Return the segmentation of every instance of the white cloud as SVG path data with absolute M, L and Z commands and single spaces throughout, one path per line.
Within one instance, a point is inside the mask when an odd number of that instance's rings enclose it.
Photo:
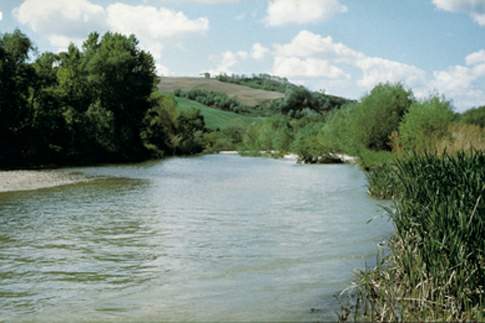
M 161 59 L 162 52 L 163 48 L 162 44 L 165 39 L 189 33 L 199 33 L 207 31 L 209 27 L 209 23 L 208 19 L 204 17 L 191 20 L 184 13 L 174 11 L 164 8 L 158 8 L 150 6 L 134 6 L 118 3 L 116 3 L 108 6 L 106 10 L 107 24 L 110 30 L 124 34 L 135 34 L 140 41 L 141 45 L 152 53 L 157 60 Z
M 336 41 L 332 37 L 319 35 L 308 31 L 302 31 L 286 43 L 272 45 L 272 50 L 267 49 L 266 55 L 271 56 L 273 62 L 271 74 L 288 78 L 293 82 L 308 85 L 315 89 L 324 89 L 326 92 L 347 97 L 358 98 L 378 84 L 385 82 L 395 83 L 400 82 L 406 86 L 413 89 L 416 96 L 422 98 L 437 93 L 441 93 L 452 99 L 459 111 L 460 110 L 485 104 L 485 49 L 469 54 L 464 60 L 467 64 L 454 66 L 442 70 L 426 71 L 416 66 L 381 57 L 371 56 Z M 260 46 L 266 48 L 263 44 L 255 43 L 250 52 L 242 51 L 238 52 L 228 51 L 219 56 L 213 57 L 213 60 L 221 63 L 211 73 L 230 73 L 237 65 L 250 60 L 255 60 L 254 49 Z
M 482 26 L 485 26 L 485 1 L 481 0 L 433 0 L 434 5 L 438 8 L 445 11 L 452 12 L 462 12 L 467 14 L 471 16 L 475 22 Z
M 378 57 L 366 57 L 359 60 L 355 61 L 355 66 L 359 68 L 362 72 L 362 78 L 358 81 L 358 85 L 366 89 L 370 89 L 382 82 L 391 82 L 393 83 L 402 82 L 409 86 L 421 86 L 425 81 L 426 73 L 418 67 Z
M 86 0 L 63 0 L 49 1 L 25 0 L 18 8 L 14 9 L 14 15 L 19 22 L 28 26 L 35 32 L 46 35 L 48 37 L 55 35 L 70 38 L 81 37 L 94 30 L 103 30 L 106 28 L 105 19 L 105 13 L 103 7 L 92 3 Z
M 184 0 L 187 2 L 191 2 L 205 4 L 213 5 L 214 4 L 220 4 L 235 3 L 240 1 L 238 0 Z
M 134 34 L 140 37 L 154 40 L 158 40 L 187 33 L 203 32 L 209 29 L 209 20 L 205 17 L 199 18 L 192 20 L 187 17 L 183 12 L 178 12 L 163 8 L 158 8 L 150 6 L 133 6 L 120 3 L 115 3 L 107 7 L 107 23 L 111 30 L 126 34 Z
M 104 7 L 93 3 L 88 0 L 61 0 L 49 1 L 25 0 L 19 7 L 14 10 L 14 15 L 19 22 L 30 27 L 33 31 L 44 35 L 49 41 L 52 46 L 58 50 L 63 50 L 72 42 L 79 45 L 88 34 L 93 31 L 103 32 L 108 30 L 125 34 L 135 34 L 140 41 L 140 45 L 151 52 L 157 61 L 157 66 L 159 71 L 167 75 L 168 71 L 161 63 L 164 40 L 188 34 L 199 33 L 207 31 L 209 27 L 209 20 L 205 17 L 190 19 L 183 12 L 175 11 L 162 7 L 156 7 L 143 5 L 135 6 L 119 3 L 114 3 Z
M 336 79 L 343 78 L 350 79 L 351 77 L 338 67 L 332 65 L 327 61 L 322 59 L 310 58 L 305 59 L 294 57 L 275 57 L 274 62 L 273 74 L 284 77 L 301 78 L 313 78 L 318 77 L 323 78 Z
M 3 14 L 1 10 L 0 13 L 0 22 L 3 18 Z
M 304 24 L 314 22 L 327 20 L 336 15 L 347 11 L 347 7 L 341 4 L 339 0 L 270 0 L 267 9 L 267 15 L 265 19 L 268 26 L 279 26 L 287 24 Z
M 233 72 L 233 68 L 237 65 L 243 62 L 252 60 L 257 61 L 264 59 L 270 50 L 264 46 L 260 43 L 256 43 L 252 45 L 251 51 L 226 51 L 219 55 L 212 56 L 211 59 L 212 61 L 217 62 L 217 66 L 209 71 L 210 73 L 215 74 L 229 74 Z
M 264 59 L 266 55 L 269 51 L 269 49 L 265 47 L 261 44 L 259 43 L 255 43 L 252 48 L 252 50 L 251 57 L 256 60 L 260 60 Z
M 404 82 L 410 85 L 418 84 L 423 81 L 425 73 L 417 67 L 377 57 L 370 57 L 341 43 L 335 42 L 330 36 L 324 37 L 308 31 L 302 31 L 286 44 L 278 44 L 274 46 L 276 58 L 273 67 L 273 73 L 278 74 L 284 71 L 284 77 L 305 77 L 336 79 L 341 78 L 350 79 L 349 74 L 342 71 L 344 67 L 360 72 L 361 76 L 357 81 L 357 85 L 364 89 L 369 89 L 381 82 Z
M 425 90 L 425 93 L 436 92 L 443 93 L 448 97 L 453 99 L 459 110 L 461 110 L 475 106 L 483 105 L 485 102 L 485 91 L 479 82 L 485 80 L 485 63 L 471 67 L 467 67 L 458 65 L 450 67 L 444 70 L 433 72 L 433 76 L 428 86 Z
M 324 37 L 309 31 L 303 30 L 296 35 L 288 44 L 275 44 L 274 47 L 276 55 L 281 56 L 311 57 L 317 55 L 333 56 L 342 60 L 354 60 L 366 56 L 340 43 L 337 43 L 329 36 Z
M 245 51 L 240 51 L 236 52 L 230 51 L 226 51 L 219 57 L 213 57 L 213 60 L 217 60 L 220 62 L 215 69 L 210 70 L 210 73 L 215 74 L 222 74 L 226 73 L 228 74 L 232 72 L 232 68 L 236 65 L 250 57 L 249 53 Z
M 473 65 L 481 63 L 485 63 L 485 51 L 483 48 L 482 50 L 469 54 L 466 58 L 466 64 L 469 65 Z
M 82 38 L 69 37 L 61 35 L 56 34 L 52 34 L 47 37 L 52 46 L 54 47 L 56 51 L 61 52 L 61 51 L 65 51 L 71 43 L 75 44 L 76 46 L 80 46 L 83 42 Z

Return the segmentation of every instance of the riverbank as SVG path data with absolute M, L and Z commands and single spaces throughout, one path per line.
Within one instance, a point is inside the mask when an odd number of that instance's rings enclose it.
M 75 174 L 60 170 L 33 171 L 29 170 L 17 170 L 13 171 L 0 171 L 0 193 L 6 192 L 23 191 L 35 190 L 39 189 L 55 187 L 73 184 L 89 180 L 86 177 L 80 174 Z
M 416 155 L 403 158 L 395 162 L 384 171 L 386 176 L 390 181 L 395 210 L 389 214 L 396 228 L 395 233 L 388 243 L 389 251 L 385 257 L 381 256 L 376 267 L 359 273 L 354 282 L 355 289 L 351 293 L 350 306 L 344 308 L 340 315 L 343 322 L 351 317 L 355 321 L 384 322 L 397 321 L 484 321 L 485 259 L 483 233 L 485 229 L 484 213 L 485 207 L 485 171 L 483 167 L 485 163 L 485 152 L 471 152 L 451 155 Z
M 285 160 L 289 160 L 304 164 L 337 164 L 342 163 L 357 164 L 359 159 L 356 157 L 345 154 L 331 153 L 326 156 L 316 157 L 311 159 L 307 159 L 294 153 L 282 153 L 278 151 L 260 151 L 256 153 L 257 155 L 265 157 L 280 158 Z M 242 155 L 240 156 L 251 155 L 249 156 L 255 155 L 254 153 L 243 152 L 233 151 L 220 151 L 219 154 L 224 155 Z

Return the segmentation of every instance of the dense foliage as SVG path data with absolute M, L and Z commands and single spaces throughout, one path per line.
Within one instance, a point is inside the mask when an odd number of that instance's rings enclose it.
M 80 49 L 71 44 L 67 50 L 58 54 L 44 53 L 36 57 L 32 56 L 33 44 L 20 30 L 0 36 L 0 166 L 31 166 L 43 164 L 79 163 L 140 160 L 173 152 L 189 153 L 202 150 L 186 142 L 195 139 L 187 135 L 188 129 L 201 131 L 200 116 L 178 116 L 169 102 L 156 94 L 157 77 L 152 56 L 138 47 L 138 42 L 134 36 L 127 37 L 120 34 L 108 33 L 101 37 L 96 33 L 91 34 Z M 181 142 L 183 147 L 176 147 Z
M 436 97 L 425 101 L 414 103 L 411 107 L 409 113 L 407 113 L 402 123 L 399 127 L 399 137 L 398 144 L 402 149 L 410 151 L 412 150 L 421 152 L 434 150 L 436 141 L 447 135 L 449 126 L 455 118 L 455 114 L 452 110 L 450 103 L 442 99 Z
M 227 95 L 223 93 L 200 89 L 193 89 L 188 91 L 184 91 L 179 89 L 174 92 L 175 96 L 192 100 L 213 108 L 238 113 L 247 112 L 249 108 L 240 103 L 237 99 L 232 98 Z
M 241 75 L 231 75 L 223 74 L 216 77 L 216 79 L 222 82 L 230 83 L 247 86 L 256 89 L 286 93 L 290 89 L 296 86 L 288 81 L 288 79 L 267 74 L 261 74 L 249 76 Z
M 485 128 L 485 106 L 482 106 L 482 107 L 471 109 L 463 113 L 461 117 L 461 121 L 465 123 L 479 126 L 483 128 Z
M 257 89 L 280 92 L 285 94 L 284 98 L 280 100 L 276 100 L 263 108 L 268 109 L 274 113 L 281 113 L 289 116 L 293 118 L 299 118 L 318 113 L 322 114 L 338 108 L 351 101 L 340 97 L 328 95 L 322 92 L 315 91 L 311 91 L 302 86 L 291 83 L 285 78 L 264 74 L 248 76 L 240 75 L 228 75 L 224 74 L 216 77 L 219 81 L 242 85 Z
M 311 91 L 302 86 L 294 86 L 287 91 L 284 98 L 273 102 L 273 109 L 292 118 L 300 118 L 317 114 L 324 114 L 340 107 L 349 102 L 348 100 L 337 97 L 325 95 L 324 93 Z

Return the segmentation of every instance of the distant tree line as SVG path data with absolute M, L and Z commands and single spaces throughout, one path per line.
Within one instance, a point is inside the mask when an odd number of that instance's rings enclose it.
M 359 156 L 364 167 L 369 169 L 387 161 L 392 154 L 397 155 L 410 152 L 425 153 L 438 153 L 468 150 L 485 150 L 485 130 L 483 124 L 485 113 L 485 107 L 473 109 L 461 114 L 455 113 L 450 102 L 438 95 L 425 100 L 417 100 L 412 92 L 400 84 L 379 84 L 367 95 L 357 102 L 349 102 L 338 109 L 334 109 L 323 114 L 305 113 L 299 118 L 294 118 L 295 112 L 311 110 L 311 96 L 297 94 L 300 103 L 287 105 L 301 108 L 285 115 L 271 117 L 249 127 L 243 137 L 243 150 L 256 151 L 267 151 L 272 150 L 297 153 L 305 161 L 314 161 L 319 157 L 339 153 Z
M 256 89 L 286 93 L 287 90 L 296 86 L 289 82 L 287 78 L 278 77 L 267 74 L 253 74 L 252 76 L 238 75 L 234 74 L 230 75 L 224 74 L 216 76 L 216 79 L 222 82 L 230 83 L 247 86 Z
M 310 116 L 313 114 L 322 114 L 338 108 L 351 101 L 347 99 L 335 96 L 328 95 L 320 91 L 311 91 L 304 87 L 289 82 L 288 79 L 267 74 L 259 74 L 250 76 L 240 75 L 231 75 L 223 74 L 216 77 L 219 81 L 246 86 L 256 89 L 279 92 L 285 94 L 284 98 L 279 100 L 275 100 L 263 107 L 264 109 L 268 109 L 273 112 L 280 112 L 293 118 L 300 118 L 306 116 Z
M 225 94 L 220 92 L 211 91 L 202 89 L 194 89 L 186 91 L 180 89 L 174 90 L 174 95 L 178 97 L 186 98 L 200 103 L 213 108 L 238 113 L 242 113 L 249 112 L 249 108 L 241 103 L 236 99 L 232 98 Z
M 33 42 L 25 35 L 17 30 L 12 33 L 6 33 L 0 36 L 0 166 L 5 167 L 33 166 L 51 164 L 135 161 L 168 154 L 187 154 L 200 152 L 203 148 L 199 141 L 206 129 L 202 116 L 197 112 L 182 114 L 176 113 L 174 100 L 157 95 L 156 86 L 158 82 L 153 58 L 149 53 L 139 49 L 138 42 L 134 35 L 129 37 L 114 33 L 107 33 L 102 37 L 96 33 L 91 33 L 80 49 L 71 44 L 67 50 L 57 54 L 48 52 L 35 56 Z

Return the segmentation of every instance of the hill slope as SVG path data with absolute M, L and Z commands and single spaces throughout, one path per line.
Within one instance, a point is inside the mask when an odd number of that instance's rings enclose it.
M 188 77 L 162 77 L 159 88 L 162 93 L 171 93 L 178 89 L 185 90 L 185 91 L 193 89 L 201 89 L 224 93 L 225 94 L 238 100 L 243 104 L 250 107 L 258 106 L 265 102 L 285 97 L 283 93 L 255 89 L 245 86 L 222 82 L 215 79 L 196 78 Z
M 182 111 L 188 111 L 193 109 L 200 110 L 202 115 L 204 116 L 204 119 L 208 128 L 213 130 L 217 129 L 221 129 L 233 127 L 243 127 L 248 125 L 254 122 L 262 119 L 262 118 L 247 116 L 226 111 L 218 110 L 184 98 L 175 98 L 177 103 L 177 110 Z

